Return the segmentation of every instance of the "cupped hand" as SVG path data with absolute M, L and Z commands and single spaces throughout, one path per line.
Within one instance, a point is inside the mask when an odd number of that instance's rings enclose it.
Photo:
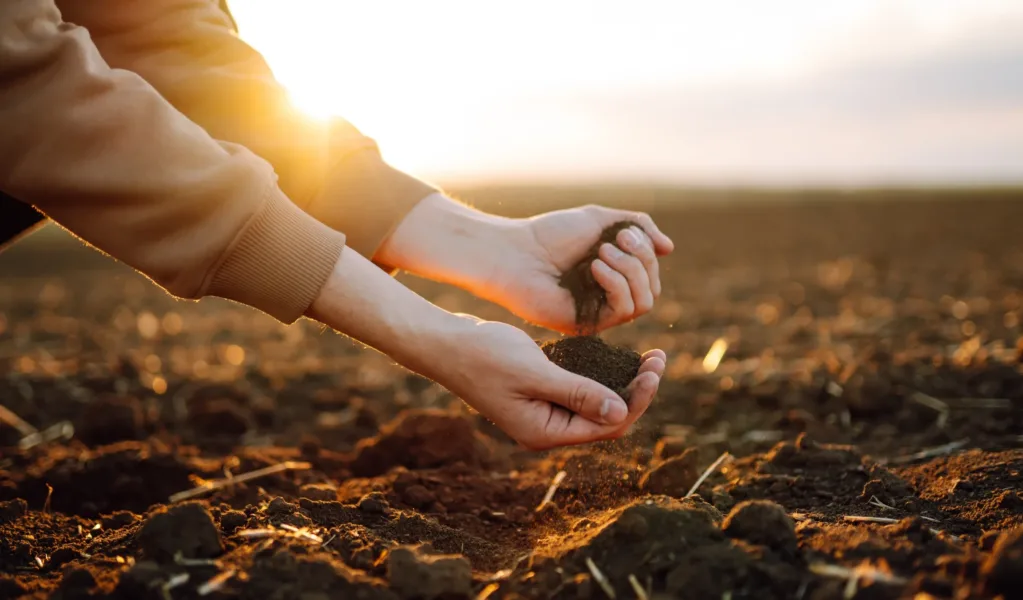
M 531 449 L 542 449 L 619 438 L 646 411 L 653 399 L 665 367 L 665 353 L 654 349 L 644 355 L 638 375 L 628 387 L 629 404 L 602 384 L 562 369 L 549 361 L 541 349 L 525 332 L 504 323 L 483 321 L 464 316 L 469 327 L 455 339 L 459 343 L 430 376 L 460 397 L 519 443 Z
M 604 243 L 599 250 L 599 257 L 589 265 L 595 280 L 604 289 L 607 301 L 601 310 L 595 329 L 599 331 L 634 319 L 648 312 L 662 291 L 658 258 L 673 251 L 674 244 L 645 213 L 591 206 L 549 212 L 520 222 L 522 232 L 515 245 L 506 252 L 491 279 L 487 295 L 520 317 L 542 326 L 565 333 L 577 332 L 575 304 L 569 291 L 559 285 L 560 276 L 585 257 L 607 227 L 621 221 L 632 221 L 637 225 L 618 232 L 616 244 Z

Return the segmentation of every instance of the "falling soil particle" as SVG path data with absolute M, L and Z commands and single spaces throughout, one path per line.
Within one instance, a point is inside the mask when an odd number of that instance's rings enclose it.
M 629 221 L 620 221 L 604 229 L 598 241 L 579 262 L 561 276 L 559 282 L 560 286 L 568 290 L 572 294 L 576 311 L 576 323 L 579 330 L 584 333 L 592 332 L 599 320 L 600 312 L 606 301 L 606 293 L 593 276 L 591 268 L 593 261 L 597 259 L 600 247 L 605 243 L 615 243 L 617 235 L 620 231 L 636 224 Z
M 542 348 L 549 360 L 564 369 L 599 382 L 618 394 L 627 401 L 627 387 L 637 375 L 641 362 L 641 356 L 632 350 L 622 347 L 608 345 L 596 336 L 579 336 L 566 338 L 544 344 Z

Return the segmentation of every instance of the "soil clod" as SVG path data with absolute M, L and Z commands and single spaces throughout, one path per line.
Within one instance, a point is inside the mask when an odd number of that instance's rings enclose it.
M 701 474 L 698 468 L 699 452 L 691 447 L 681 454 L 665 460 L 643 475 L 640 481 L 641 488 L 650 493 L 667 495 L 680 498 L 686 495 Z
M 210 513 L 203 505 L 196 503 L 186 503 L 157 511 L 147 519 L 138 533 L 138 541 L 146 557 L 159 561 L 171 561 L 177 556 L 188 559 L 211 558 L 219 555 L 223 550 L 219 531 Z
M 764 545 L 788 554 L 795 554 L 798 543 L 793 521 L 782 506 L 770 501 L 745 501 L 734 507 L 725 519 L 722 528 L 726 535 L 760 545 Z
M 472 590 L 472 571 L 470 563 L 462 556 L 443 555 L 437 556 L 424 555 L 408 547 L 393 549 L 388 555 L 387 568 L 388 581 L 392 588 L 403 599 L 415 599 L 430 600 L 449 597 L 468 597 Z
M 579 336 L 565 338 L 544 344 L 542 348 L 549 359 L 561 368 L 596 381 L 604 385 L 628 401 L 627 387 L 637 375 L 641 362 L 641 356 L 630 349 L 609 345 L 596 336 Z

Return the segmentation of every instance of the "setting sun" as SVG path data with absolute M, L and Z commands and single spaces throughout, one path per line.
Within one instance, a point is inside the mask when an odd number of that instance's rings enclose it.
M 948 107 L 936 107 L 934 96 L 905 99 L 920 87 L 897 69 L 926 69 L 928 57 L 959 64 L 1002 39 L 1015 39 L 1010 26 L 1023 11 L 1008 2 L 793 0 L 777 3 L 640 0 L 631 4 L 598 0 L 525 1 L 509 5 L 466 0 L 350 2 L 294 0 L 285 7 L 273 0 L 236 0 L 231 3 L 242 37 L 262 52 L 299 107 L 316 116 L 340 115 L 380 142 L 388 161 L 417 174 L 444 179 L 581 178 L 600 176 L 686 180 L 751 178 L 758 179 L 870 176 L 893 169 L 911 176 L 931 166 L 935 137 L 943 134 L 923 121 L 972 122 L 973 115 L 948 115 Z M 909 121 L 884 105 L 867 128 L 858 112 L 871 98 L 857 99 L 861 86 L 865 95 L 921 104 Z M 998 112 L 984 111 L 980 124 L 992 136 L 1023 133 L 1018 117 L 1010 127 Z M 954 127 L 946 133 L 951 145 L 964 148 Z M 975 158 L 942 158 L 961 169 Z M 989 68 L 966 64 L 964 74 Z M 985 147 L 961 152 L 991 154 Z

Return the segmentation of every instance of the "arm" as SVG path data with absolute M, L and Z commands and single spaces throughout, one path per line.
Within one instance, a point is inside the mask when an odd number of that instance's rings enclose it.
M 645 213 L 589 206 L 546 213 L 527 219 L 507 219 L 473 209 L 438 193 L 428 197 L 408 214 L 378 252 L 378 260 L 434 280 L 452 284 L 501 305 L 526 320 L 565 333 L 577 332 L 575 309 L 570 293 L 559 285 L 559 277 L 585 256 L 605 228 L 621 220 L 633 221 L 639 225 L 620 231 L 614 244 L 604 244 L 590 267 L 595 279 L 606 292 L 607 304 L 602 310 L 596 329 L 600 330 L 632 320 L 650 310 L 661 291 L 658 257 L 672 252 L 674 244 Z
M 229 17 L 210 0 L 93 0 L 64 2 L 65 19 L 87 27 L 109 65 L 139 74 L 180 111 L 215 137 L 242 145 L 272 164 L 279 176 L 281 189 L 298 205 L 325 224 L 346 234 L 348 246 L 373 259 L 380 245 L 415 204 L 436 190 L 432 187 L 385 164 L 375 143 L 340 118 L 326 124 L 303 114 L 291 105 L 285 89 L 278 83 L 261 55 L 237 36 Z M 286 3 L 281 4 L 282 18 L 286 18 Z M 329 67 L 325 66 L 324 77 L 330 77 Z
M 448 313 L 412 292 L 354 251 L 346 249 L 308 315 L 381 351 L 409 369 L 437 381 L 495 423 L 510 436 L 529 448 L 539 449 L 620 437 L 648 408 L 656 392 L 665 364 L 665 354 L 657 349 L 646 354 L 639 373 L 631 386 L 628 407 L 614 392 L 595 382 L 563 370 L 549 361 L 534 341 L 522 331 L 502 323 L 479 321 L 471 317 Z
M 143 272 L 175 295 L 191 299 L 214 294 L 255 306 L 288 323 L 299 317 L 317 295 L 341 252 L 345 238 L 306 215 L 277 188 L 272 167 L 239 146 L 218 142 L 167 104 L 154 89 L 135 74 L 109 69 L 83 29 L 64 22 L 51 0 L 8 0 L 0 4 L 0 174 L 0 189 L 39 209 L 89 243 Z

